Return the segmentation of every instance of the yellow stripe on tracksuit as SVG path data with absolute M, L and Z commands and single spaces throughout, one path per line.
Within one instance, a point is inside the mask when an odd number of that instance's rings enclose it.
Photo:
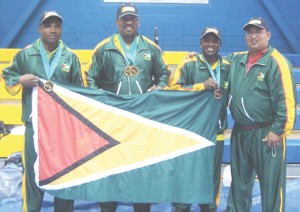
M 279 67 L 279 71 L 282 73 L 279 75 L 283 77 L 281 78 L 283 89 L 285 96 L 287 114 L 286 115 L 286 122 L 284 128 L 285 135 L 287 135 L 291 134 L 294 125 L 295 117 L 295 96 L 293 88 L 293 82 L 291 72 L 288 63 L 284 57 L 275 49 L 274 50 L 271 55 L 275 60 L 277 63 Z
M 295 100 L 295 96 L 293 87 L 293 83 L 292 76 L 289 65 L 285 58 L 275 49 L 274 50 L 271 55 L 277 63 L 279 68 L 281 79 L 282 84 L 285 97 L 286 111 L 286 122 L 284 128 L 283 128 L 285 133 L 282 136 L 282 140 L 283 152 L 282 159 L 283 163 L 285 162 L 286 144 L 286 135 L 290 135 L 292 131 L 294 126 L 295 116 L 295 104 L 296 106 Z M 281 186 L 280 191 L 280 212 L 284 211 L 283 210 L 283 190 Z
M 23 212 L 27 212 L 28 210 L 27 211 L 28 206 L 27 208 L 27 203 L 26 186 L 26 176 L 25 167 L 24 168 L 24 173 L 22 179 L 22 185 L 21 189 L 22 197 L 22 210 Z M 22 156 L 23 166 L 25 166 L 25 161 L 26 160 L 24 152 L 25 152 L 25 145 L 23 145 L 22 152 Z M 25 142 L 25 138 L 24 136 L 24 140 L 23 144 Z
M 284 169 L 285 163 L 286 146 L 286 136 L 282 136 L 282 146 L 283 150 L 282 159 L 283 163 L 282 161 L 282 167 L 283 165 L 282 169 Z M 283 210 L 284 205 L 283 204 L 283 194 L 284 196 L 283 192 L 284 192 L 282 188 L 282 187 L 281 185 L 280 192 L 280 209 L 279 207 L 280 212 L 284 211 Z
M 110 38 L 107 38 L 105 39 L 96 45 L 96 46 L 93 51 L 92 55 L 96 54 L 95 53 L 98 49 L 99 48 L 109 42 Z M 92 62 L 92 59 L 88 61 L 90 62 L 87 63 L 87 67 L 91 67 L 90 66 Z
M 221 133 L 217 135 L 217 139 L 215 140 L 220 141 L 224 141 L 225 140 L 225 136 L 224 133 Z
M 182 85 L 177 84 L 177 82 L 179 79 L 181 75 L 181 69 L 187 62 L 194 61 L 196 62 L 197 60 L 195 56 L 193 58 L 189 58 L 188 56 L 184 58 L 183 58 L 181 62 L 177 66 L 172 78 L 170 78 L 170 83 L 169 83 L 171 90 L 186 90 L 187 89 L 182 89 L 181 86 Z

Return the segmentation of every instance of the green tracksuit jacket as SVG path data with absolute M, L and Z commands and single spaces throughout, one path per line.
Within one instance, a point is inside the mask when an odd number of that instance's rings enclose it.
M 231 93 L 229 101 L 229 106 L 235 123 L 242 126 L 250 126 L 268 123 L 271 124 L 270 130 L 279 135 L 289 135 L 293 128 L 295 119 L 296 107 L 296 86 L 293 80 L 291 66 L 281 54 L 277 50 L 270 46 L 269 45 L 267 53 L 262 56 L 259 61 L 254 64 L 250 71 L 246 75 L 246 66 L 248 58 L 248 52 L 238 53 L 233 54 L 232 58 L 228 58 L 231 62 L 232 69 L 230 75 L 230 89 Z
M 47 76 L 43 66 L 42 58 L 40 53 L 39 46 L 40 38 L 33 43 L 20 51 L 16 54 L 14 58 L 11 66 L 4 69 L 2 76 L 5 80 L 6 88 L 11 94 L 15 94 L 19 91 L 21 87 L 19 83 L 19 79 L 21 75 L 28 74 L 32 74 L 38 77 L 43 79 L 47 79 Z M 61 55 L 59 61 L 55 70 L 50 80 L 59 81 L 81 86 L 82 84 L 81 69 L 79 60 L 77 56 L 60 41 L 61 49 Z M 23 88 L 22 92 L 22 120 L 24 123 L 28 122 L 32 123 L 29 117 L 31 113 L 31 107 L 32 101 L 31 96 L 32 88 Z
M 223 157 L 224 141 L 225 137 L 223 132 L 227 127 L 227 111 L 228 89 L 228 80 L 230 68 L 230 64 L 226 60 L 219 56 L 220 66 L 220 83 L 219 88 L 222 90 L 223 96 L 219 101 L 223 105 L 220 116 L 219 123 L 218 133 L 215 151 L 214 160 L 214 173 L 213 177 L 214 191 L 214 202 L 211 204 L 201 205 L 201 210 L 205 210 L 205 207 L 213 209 L 217 208 L 220 200 L 220 194 L 221 172 L 221 165 Z M 170 86 L 172 90 L 199 91 L 205 90 L 204 83 L 207 79 L 212 77 L 210 73 L 209 69 L 203 57 L 204 56 L 200 54 L 190 59 L 191 58 L 186 58 L 178 65 L 171 81 Z M 177 208 L 184 209 L 188 211 L 190 207 L 190 204 L 184 204 L 174 203 L 173 205 Z
M 178 66 L 175 72 L 172 80 L 170 84 L 171 89 L 174 90 L 198 91 L 205 90 L 203 82 L 212 77 L 205 61 L 202 57 L 204 57 L 200 54 L 190 59 L 184 59 L 182 63 L 178 65 Z M 227 110 L 228 90 L 228 80 L 230 68 L 230 65 L 228 61 L 219 56 L 220 66 L 220 84 L 219 86 L 223 94 L 223 98 L 219 100 L 223 102 L 223 108 L 220 117 L 220 122 L 221 120 L 219 131 L 218 129 L 218 134 L 222 133 L 227 127 Z
M 290 134 L 294 125 L 296 110 L 296 87 L 293 79 L 291 66 L 287 60 L 273 47 L 269 46 L 267 50 L 257 62 L 252 65 L 248 73 L 246 73 L 246 67 L 248 60 L 248 52 L 235 53 L 229 58 L 232 68 L 230 74 L 230 80 L 229 84 L 230 96 L 229 105 L 232 116 L 235 122 L 231 135 L 230 153 L 231 165 L 231 174 L 232 178 L 230 190 L 228 197 L 227 210 L 232 212 L 245 211 L 251 211 L 252 204 L 251 197 L 255 175 L 259 178 L 263 212 L 276 211 L 284 211 L 285 203 L 286 163 L 285 165 L 286 145 L 286 135 Z M 276 147 L 270 147 L 261 140 L 268 135 L 269 130 L 281 136 L 282 142 Z
M 40 211 L 41 209 L 44 192 L 36 185 L 35 178 L 34 166 L 37 156 L 34 146 L 33 135 L 34 133 L 30 116 L 32 109 L 32 88 L 22 88 L 22 120 L 25 124 L 26 127 L 25 132 L 25 143 L 23 153 L 24 174 L 22 188 L 23 211 L 33 212 L 34 211 Z M 33 43 L 17 53 L 14 58 L 11 66 L 4 69 L 2 76 L 5 80 L 7 91 L 13 95 L 17 94 L 22 87 L 19 82 L 20 77 L 25 74 L 32 74 L 43 79 L 47 79 L 47 78 L 39 48 L 40 42 L 40 38 Z M 82 85 L 82 81 L 79 58 L 60 41 L 59 44 L 61 48 L 61 54 L 58 63 L 50 80 L 53 81 L 58 81 L 78 85 Z M 68 212 L 73 210 L 74 200 L 64 200 L 54 197 L 54 206 L 55 210 Z
M 97 45 L 87 74 L 88 87 L 97 89 L 98 88 L 115 93 L 119 95 L 134 94 L 141 94 L 146 92 L 154 84 L 163 88 L 166 87 L 171 73 L 164 61 L 163 61 L 161 49 L 153 42 L 144 36 L 137 35 L 137 52 L 134 63 L 133 65 L 137 67 L 139 73 L 135 76 L 125 76 L 124 71 L 128 65 L 117 34 L 115 34 L 104 40 Z

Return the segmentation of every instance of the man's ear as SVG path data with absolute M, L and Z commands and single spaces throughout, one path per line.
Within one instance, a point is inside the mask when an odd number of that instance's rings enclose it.
M 270 40 L 271 36 L 271 32 L 269 30 L 267 33 L 268 40 Z

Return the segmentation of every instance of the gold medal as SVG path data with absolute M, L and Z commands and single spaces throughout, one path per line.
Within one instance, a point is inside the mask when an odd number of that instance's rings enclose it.
M 50 81 L 48 79 L 48 81 L 44 83 L 44 89 L 48 92 L 52 91 L 54 86 L 54 84 Z
M 135 66 L 127 66 L 124 71 L 124 74 L 128 77 L 134 76 L 138 75 L 139 71 L 137 67 Z
M 222 93 L 221 89 L 217 89 L 214 91 L 214 95 L 216 99 L 218 99 L 222 98 Z

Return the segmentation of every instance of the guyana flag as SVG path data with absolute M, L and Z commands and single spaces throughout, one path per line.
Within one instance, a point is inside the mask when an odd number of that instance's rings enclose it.
M 52 89 L 44 89 L 46 81 L 39 81 L 39 85 L 33 90 L 32 113 L 35 146 L 38 157 L 35 166 L 36 182 L 42 190 L 61 198 L 94 201 L 109 201 L 155 203 L 171 202 L 186 203 L 206 203 L 213 202 L 213 158 L 218 119 L 222 103 L 214 97 L 211 92 L 157 91 L 146 93 L 142 95 L 120 96 L 101 90 L 96 90 L 55 83 Z

